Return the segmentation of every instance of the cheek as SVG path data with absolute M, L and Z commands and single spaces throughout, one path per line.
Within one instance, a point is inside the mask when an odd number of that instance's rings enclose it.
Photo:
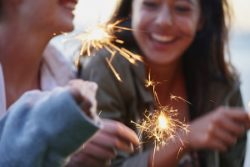
M 132 30 L 133 30 L 132 32 L 135 39 L 137 43 L 142 50 L 144 50 L 142 46 L 145 43 L 146 39 L 146 35 L 145 33 L 146 29 L 146 25 L 148 24 L 146 24 L 144 19 L 140 19 L 143 17 L 135 17 L 137 18 L 133 18 L 132 21 Z
M 197 32 L 198 28 L 198 21 L 193 19 L 178 18 L 176 24 L 177 22 L 177 26 L 179 30 L 183 36 L 188 37 L 193 39 L 195 36 Z
M 133 12 L 131 20 L 132 20 L 132 29 L 137 30 L 141 30 L 141 31 L 146 29 L 147 26 L 149 26 L 149 20 L 153 20 L 149 17 L 151 16 L 147 13 L 149 12 L 142 11 L 138 9 L 139 10 L 135 10 L 135 12 Z

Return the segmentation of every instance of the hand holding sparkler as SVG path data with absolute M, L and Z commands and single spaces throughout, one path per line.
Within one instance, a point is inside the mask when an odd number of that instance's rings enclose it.
M 67 167 L 75 167 L 79 166 L 90 167 L 95 167 L 106 166 L 103 164 L 110 163 L 112 158 L 113 159 L 116 155 L 118 151 L 122 151 L 128 153 L 132 153 L 139 144 L 139 140 L 137 136 L 132 130 L 120 123 L 116 121 L 108 120 L 103 120 L 101 129 L 96 133 L 96 135 L 77 152 L 72 156 L 70 161 Z
M 228 148 L 236 143 L 238 138 L 240 138 L 246 131 L 246 130 L 250 128 L 250 119 L 249 114 L 242 109 L 238 108 L 234 108 L 220 107 L 214 111 L 192 122 L 189 129 L 190 131 L 183 140 L 187 148 L 195 150 L 200 149 L 209 149 L 221 151 L 226 151 Z
M 68 87 L 71 93 L 81 108 L 85 113 L 87 115 L 92 119 L 94 119 L 96 122 L 99 118 L 96 113 L 97 108 L 96 95 L 97 87 L 98 87 L 96 83 L 87 81 L 79 80 L 73 80 L 69 82 Z

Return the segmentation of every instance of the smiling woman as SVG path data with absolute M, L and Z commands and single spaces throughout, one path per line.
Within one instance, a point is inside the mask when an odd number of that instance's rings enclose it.
M 238 78 L 226 61 L 224 49 L 227 39 L 227 32 L 226 20 L 228 15 L 227 11 L 228 7 L 227 0 L 123 0 L 117 16 L 114 20 L 122 16 L 127 19 L 124 24 L 134 31 L 117 33 L 117 37 L 125 42 L 122 47 L 140 54 L 144 59 L 145 64 L 138 62 L 135 67 L 118 55 L 112 58 L 112 64 L 124 82 L 119 82 L 113 74 L 106 61 L 110 56 L 109 51 L 104 49 L 92 56 L 82 61 L 81 77 L 86 80 L 91 80 L 97 82 L 99 86 L 99 91 L 97 95 L 98 107 L 101 112 L 100 116 L 121 121 L 137 130 L 131 123 L 131 120 L 136 122 L 142 118 L 146 111 L 152 111 L 152 108 L 160 108 L 157 102 L 164 106 L 170 106 L 177 110 L 178 114 L 177 119 L 181 122 L 189 122 L 189 133 L 185 134 L 180 129 L 177 133 L 182 142 L 176 139 L 154 151 L 151 141 L 142 146 L 143 152 L 129 156 L 120 154 L 112 166 L 134 166 L 141 167 L 152 166 L 156 167 L 163 166 L 190 166 L 195 167 L 199 166 L 214 167 L 228 166 L 241 167 L 244 159 L 246 139 L 245 130 L 241 127 L 249 127 L 250 120 L 243 108 L 239 108 L 242 104 Z M 155 83 L 160 83 L 151 89 L 145 86 L 145 81 L 149 75 Z M 180 101 L 171 101 L 170 94 L 187 99 L 192 105 L 187 104 Z M 153 100 L 156 93 L 157 99 Z

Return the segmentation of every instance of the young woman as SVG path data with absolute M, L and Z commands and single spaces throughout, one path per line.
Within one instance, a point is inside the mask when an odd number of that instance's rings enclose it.
M 50 39 L 54 36 L 63 32 L 68 32 L 73 30 L 73 11 L 78 0 L 40 0 L 36 1 L 30 0 L 0 0 L 0 61 L 4 77 L 4 81 L 0 81 L 4 91 L 0 92 L 1 102 L 3 105 L 0 112 L 6 116 L 1 120 L 4 126 L 0 127 L 1 135 L 1 142 L 5 143 L 0 148 L 1 155 L 7 152 L 9 147 L 10 154 L 0 158 L 0 166 L 42 166 L 59 166 L 61 161 L 79 146 L 87 138 L 82 134 L 86 132 L 88 139 L 96 130 L 96 126 L 92 125 L 93 129 L 88 129 L 91 125 L 85 127 L 81 126 L 83 119 L 80 112 L 72 115 L 73 118 L 79 117 L 75 122 L 67 113 L 73 110 L 79 112 L 73 102 L 69 100 L 72 94 L 76 97 L 80 97 L 80 103 L 85 98 L 91 102 L 91 106 L 95 106 L 95 95 L 96 88 L 87 82 L 73 81 L 74 84 L 69 86 L 73 92 L 61 93 L 44 97 L 34 93 L 29 94 L 20 100 L 17 105 L 13 105 L 24 93 L 30 90 L 38 90 L 47 92 L 58 86 L 65 86 L 69 81 L 75 77 L 73 72 L 67 65 L 63 58 L 53 47 L 47 46 Z M 114 121 L 107 121 L 102 122 L 101 129 L 91 141 L 99 150 L 89 150 L 89 152 L 106 160 L 109 160 L 114 157 L 113 148 L 131 152 L 131 143 L 135 144 L 138 143 L 137 138 L 133 131 L 121 124 Z M 23 149 L 31 154 L 30 159 L 22 154 Z M 40 129 L 35 126 L 42 127 L 48 121 L 48 127 Z M 60 133 L 62 138 L 68 133 L 69 137 L 64 140 L 60 139 Z M 74 130 L 75 127 L 76 133 L 69 133 L 69 129 Z M 78 129 L 82 127 L 83 132 L 77 134 Z M 87 114 L 88 107 L 83 105 L 83 108 Z M 20 146 L 18 147 L 12 147 L 11 142 L 15 139 L 13 146 Z M 51 110 L 51 118 L 46 117 Z M 61 124 L 52 124 L 60 121 L 62 117 Z M 68 105 L 61 103 L 69 101 Z M 55 135 L 52 130 L 58 130 Z M 40 138 L 36 136 L 37 133 L 42 136 Z M 74 139 L 76 145 L 71 145 Z M 36 146 L 43 149 L 36 150 Z M 58 154 L 53 154 L 55 149 Z M 60 116 L 60 110 L 64 115 Z M 23 129 L 18 131 L 17 127 Z M 29 135 L 35 138 L 28 138 Z M 9 137 L 7 134 L 14 135 Z M 107 141 L 103 139 L 104 135 Z M 45 106 L 40 104 L 48 104 Z M 12 139 L 8 141 L 8 137 Z M 66 143 L 70 149 L 66 147 Z M 33 152 L 27 150 L 35 150 Z M 51 105 L 52 108 L 47 108 Z M 27 113 L 23 115 L 20 113 Z M 14 133 L 16 131 L 21 133 Z M 48 133 L 49 138 L 46 137 Z M 21 159 L 23 155 L 24 159 Z M 21 157 L 17 156 L 16 153 Z M 53 98 L 58 97 L 58 99 Z
M 129 156 L 120 156 L 112 165 L 117 166 L 157 167 L 174 166 L 231 167 L 242 166 L 244 161 L 246 138 L 246 131 L 249 127 L 249 117 L 242 107 L 242 103 L 238 78 L 230 64 L 226 62 L 225 49 L 228 33 L 226 22 L 228 14 L 227 0 L 123 0 L 114 20 L 121 19 L 128 19 L 121 25 L 133 28 L 131 32 L 116 33 L 118 38 L 125 41 L 124 47 L 131 51 L 141 54 L 144 59 L 144 63 L 138 62 L 136 66 L 131 64 L 122 57 L 118 55 L 113 59 L 112 64 L 119 74 L 123 82 L 119 82 L 114 75 L 106 62 L 106 58 L 110 56 L 109 52 L 105 50 L 98 52 L 92 57 L 82 63 L 82 69 L 81 78 L 97 82 L 99 86 L 97 97 L 99 102 L 98 107 L 102 111 L 101 116 L 118 120 L 135 129 L 130 120 L 137 121 L 143 118 L 145 111 L 157 105 L 152 94 L 152 89 L 145 87 L 145 82 L 149 73 L 152 80 L 158 83 L 155 90 L 161 104 L 179 109 L 177 119 L 183 122 L 190 122 L 189 133 L 177 132 L 181 139 L 172 140 L 153 154 L 152 144 L 143 146 L 143 152 Z M 171 94 L 182 97 L 190 102 L 190 104 L 179 101 L 174 101 L 170 99 Z

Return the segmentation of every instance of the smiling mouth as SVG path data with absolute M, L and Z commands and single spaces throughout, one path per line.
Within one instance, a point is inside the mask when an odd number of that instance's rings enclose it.
M 151 39 L 152 39 L 157 42 L 164 43 L 169 43 L 175 41 L 175 37 L 173 36 L 160 35 L 160 34 L 153 33 L 150 35 Z

